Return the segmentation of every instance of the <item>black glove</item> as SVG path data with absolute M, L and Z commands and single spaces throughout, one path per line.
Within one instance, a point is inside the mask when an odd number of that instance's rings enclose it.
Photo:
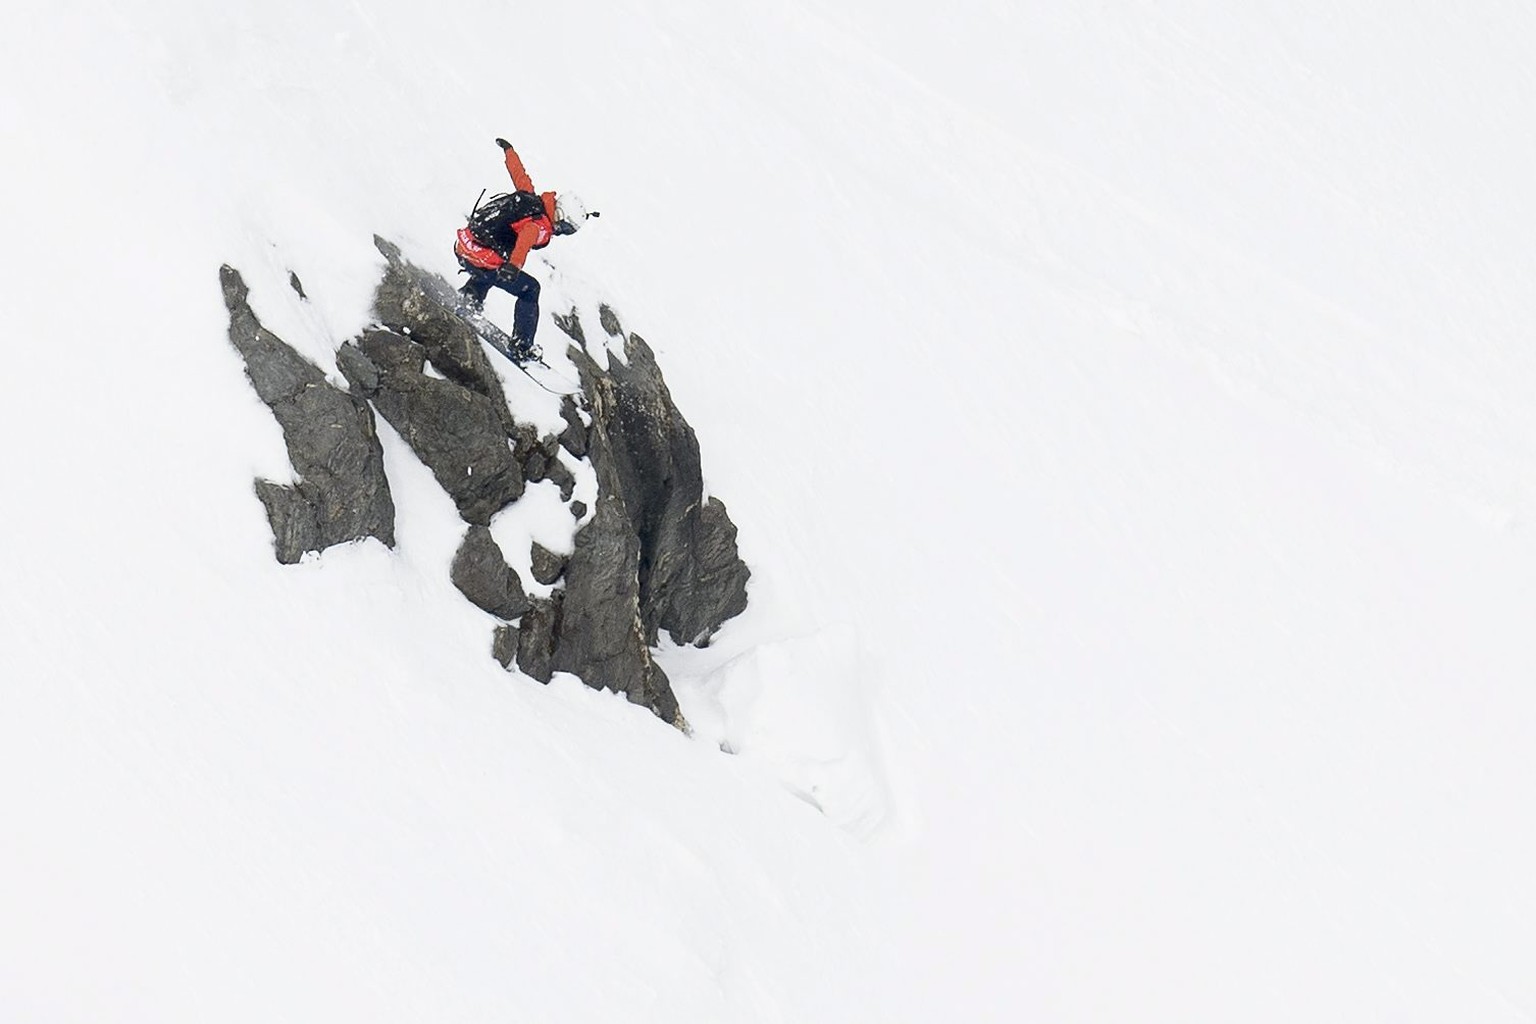
M 504 139 L 499 137 L 494 140 L 497 145 L 504 151 L 512 148 L 511 144 Z
M 508 261 L 503 263 L 497 270 L 497 277 L 499 281 L 505 284 L 511 284 L 515 282 L 522 273 L 520 268 Z

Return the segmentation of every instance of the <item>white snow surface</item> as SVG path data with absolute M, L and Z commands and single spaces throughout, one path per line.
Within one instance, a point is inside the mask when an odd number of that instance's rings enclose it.
M 1297 3 L 1201 0 L 675 3 L 21 0 L 0 36 L 0 321 L 10 353 L 0 395 L 0 1020 L 21 1022 L 524 1021 L 1536 1021 L 1536 348 L 1535 7 L 1506 0 Z M 566 675 L 544 688 L 490 660 L 491 620 L 456 595 L 446 571 L 463 526 L 425 468 L 381 425 L 399 516 L 396 550 L 369 541 L 279 567 L 251 479 L 290 479 L 280 434 L 228 342 L 216 268 L 239 267 L 266 324 L 335 376 L 333 350 L 367 323 L 380 232 L 422 265 L 451 274 L 451 233 L 481 187 L 505 187 L 494 136 L 513 138 L 540 186 L 578 191 L 603 217 L 545 251 L 545 346 L 559 338 L 548 312 L 608 302 L 654 346 L 753 570 L 752 607 L 706 650 L 665 650 L 693 736 Z M 537 499 L 495 529 L 515 565 L 529 539 L 569 548 L 559 503 Z M 550 423 L 556 406 L 508 375 L 519 409 Z

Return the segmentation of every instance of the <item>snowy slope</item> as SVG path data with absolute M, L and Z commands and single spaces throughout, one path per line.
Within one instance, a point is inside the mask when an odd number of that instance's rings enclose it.
M 1275 3 L 950 4 L 898 12 L 876 3 L 451 5 L 131 2 L 28 5 L 0 40 L 7 187 L 0 189 L 0 315 L 14 352 L 0 404 L 5 441 L 0 654 L 0 1016 L 8 1020 L 1268 1020 L 1519 1021 L 1536 1017 L 1533 779 L 1536 457 L 1533 259 L 1532 12 L 1511 2 L 1358 4 L 1313 11 Z M 265 323 L 320 363 L 366 321 L 378 231 L 446 274 L 450 231 L 481 187 L 500 184 L 494 135 L 513 137 L 540 185 L 581 191 L 604 219 L 548 250 L 548 304 L 607 300 L 654 346 L 754 571 L 752 609 L 708 651 L 665 653 L 697 735 L 688 740 L 613 696 L 506 676 L 486 655 L 489 624 L 446 580 L 459 529 L 450 501 L 383 427 L 400 519 L 398 550 L 366 544 L 278 567 L 250 478 L 287 473 L 279 434 L 227 344 L 216 267 L 239 266 Z M 482 40 L 504 40 L 506 69 L 488 68 Z

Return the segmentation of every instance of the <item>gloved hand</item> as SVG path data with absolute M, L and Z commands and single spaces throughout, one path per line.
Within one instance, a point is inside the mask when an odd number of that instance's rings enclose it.
M 509 261 L 503 263 L 497 270 L 498 283 L 509 285 L 516 281 L 522 272 L 520 268 Z
M 504 151 L 512 148 L 511 144 L 504 139 L 499 137 L 495 139 L 495 143 Z

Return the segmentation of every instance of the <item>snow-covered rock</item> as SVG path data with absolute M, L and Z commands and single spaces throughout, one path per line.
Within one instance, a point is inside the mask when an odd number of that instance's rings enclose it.
M 603 304 L 599 318 L 610 335 L 620 337 L 622 356 L 601 367 L 586 350 L 577 312 L 558 319 L 574 343 L 566 355 L 581 379 L 579 390 L 559 396 L 560 433 L 542 433 L 514 409 L 479 337 L 458 310 L 448 283 L 408 262 L 392 242 L 374 238 L 387 263 L 373 305 L 382 322 L 340 347 L 335 361 L 352 388 L 346 393 L 326 382 L 323 374 L 256 321 L 237 273 L 224 269 L 233 340 L 247 359 L 252 381 L 292 437 L 350 437 L 335 427 L 333 406 L 347 410 L 373 441 L 372 482 L 387 503 L 388 491 L 368 403 L 395 429 L 470 525 L 446 572 L 465 599 L 497 619 L 490 651 L 500 663 L 546 682 L 559 670 L 579 677 L 590 686 L 618 691 L 674 725 L 685 726 L 669 681 L 650 653 L 664 629 L 676 643 L 705 644 L 724 622 L 746 609 L 748 569 L 736 552 L 736 530 L 719 499 L 704 495 L 698 440 L 670 397 L 659 366 L 644 339 L 623 333 L 611 308 Z M 491 528 L 535 482 L 548 481 L 575 519 L 572 551 L 560 554 L 536 542 L 528 546 L 527 572 L 546 592 L 531 601 L 518 570 L 510 565 Z M 369 510 L 335 510 L 351 493 L 324 487 L 323 515 L 290 513 L 287 495 L 306 493 L 263 483 L 258 489 L 270 512 L 281 562 L 361 535 L 349 520 Z M 325 481 L 307 447 L 289 439 L 301 488 L 309 478 Z M 597 483 L 592 515 L 575 501 L 578 479 L 567 459 Z M 342 522 L 327 532 L 311 523 Z M 318 408 L 305 419 L 289 410 Z M 338 459 L 344 471 L 356 460 Z

